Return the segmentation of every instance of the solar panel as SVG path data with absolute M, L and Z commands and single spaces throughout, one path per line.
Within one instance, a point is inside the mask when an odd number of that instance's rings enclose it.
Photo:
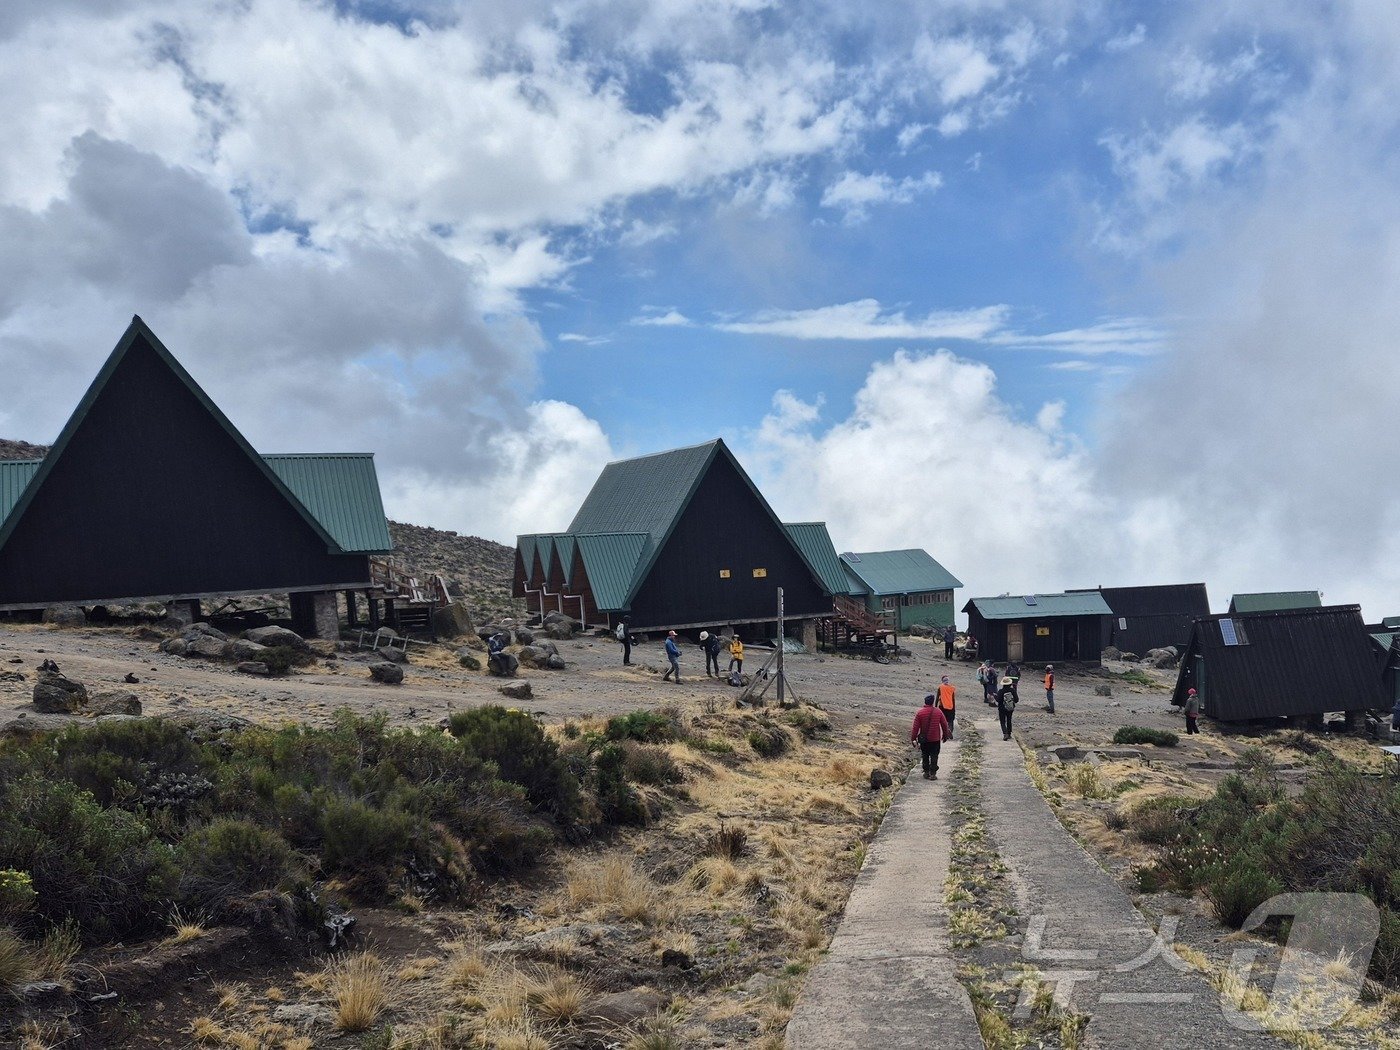
M 1223 641 L 1226 646 L 1236 646 L 1240 644 L 1236 631 L 1234 621 L 1229 618 L 1222 618 L 1219 623 Z
M 1024 599 L 1027 606 L 1035 606 L 1038 604 L 1037 597 L 1034 595 L 1026 595 Z

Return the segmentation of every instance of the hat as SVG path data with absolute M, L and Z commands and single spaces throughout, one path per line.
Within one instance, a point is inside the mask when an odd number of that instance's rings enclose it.
M 925 696 L 924 701 L 924 705 L 932 705 L 935 701 L 935 697 L 931 694 Z
M 1188 695 L 1196 695 L 1197 692 L 1195 688 L 1188 688 Z
M 949 676 L 944 674 L 940 680 L 944 683 L 949 683 Z
M 676 631 L 672 630 L 668 632 L 668 637 L 676 637 Z
M 1046 670 L 1053 670 L 1053 665 L 1049 664 L 1046 665 Z
M 700 640 L 704 641 L 708 640 L 710 636 L 707 631 L 702 631 L 699 636 Z

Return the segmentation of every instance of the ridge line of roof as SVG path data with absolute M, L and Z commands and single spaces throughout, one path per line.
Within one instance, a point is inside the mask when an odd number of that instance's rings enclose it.
M 692 451 L 700 448 L 723 443 L 723 439 L 718 437 L 690 445 L 682 446 L 634 456 L 626 457 L 608 461 L 604 466 L 609 466 L 668 455 L 680 452 Z

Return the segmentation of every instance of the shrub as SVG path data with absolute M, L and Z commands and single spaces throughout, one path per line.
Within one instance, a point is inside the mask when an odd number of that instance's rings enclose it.
M 1206 872 L 1204 876 L 1205 893 L 1219 922 L 1237 930 L 1254 909 L 1268 899 L 1283 891 L 1283 885 L 1251 853 L 1237 855 L 1225 864 Z
M 314 658 L 309 651 L 288 646 L 275 646 L 267 648 L 256 656 L 257 661 L 264 664 L 273 676 L 287 675 L 293 667 L 308 665 Z
M 90 794 L 69 783 L 30 775 L 0 785 L 0 867 L 28 872 L 36 895 L 33 918 L 55 924 L 71 919 L 78 923 L 89 943 L 118 938 L 156 926 L 176 885 L 176 872 L 171 849 L 157 840 L 137 817 L 120 809 L 103 809 Z
M 684 779 L 684 774 L 667 752 L 658 748 L 628 741 L 621 744 L 625 757 L 624 769 L 627 779 L 638 784 L 659 786 L 678 783 Z
M 1179 741 L 1178 735 L 1169 731 L 1137 726 L 1123 726 L 1116 731 L 1113 738 L 1113 743 L 1123 745 L 1135 745 L 1150 744 L 1162 747 L 1175 747 Z
M 297 876 L 298 866 L 293 852 L 281 835 L 243 819 L 223 818 L 193 832 L 180 843 L 177 853 L 181 868 L 180 895 L 183 904 L 199 911 L 214 912 L 228 900 L 262 891 L 282 888 Z
M 595 792 L 599 807 L 605 820 L 610 823 L 643 826 L 649 822 L 649 814 L 645 805 L 628 782 L 625 775 L 627 759 L 626 750 L 618 743 L 608 743 L 600 749 L 595 759 Z
M 1102 779 L 1097 768 L 1086 762 L 1071 764 L 1067 773 L 1067 781 L 1070 788 L 1081 797 L 1088 799 L 1096 799 L 1104 797 L 1105 793 Z
M 798 730 L 806 737 L 810 738 L 815 737 L 818 733 L 830 731 L 832 727 L 830 721 L 825 716 L 803 708 L 798 708 L 783 715 L 783 721 Z
M 15 921 L 28 914 L 35 906 L 37 898 L 32 879 L 27 873 L 11 869 L 0 870 L 0 923 Z
M 660 711 L 638 710 L 625 715 L 613 717 L 608 721 L 605 731 L 605 738 L 610 741 L 630 740 L 645 743 L 664 743 L 674 741 L 681 736 L 679 717 L 675 710 L 665 709 Z
M 791 743 L 783 727 L 769 723 L 763 723 L 749 732 L 748 739 L 753 750 L 761 756 L 767 758 L 774 758 L 785 752 Z
M 573 819 L 580 809 L 579 784 L 560 755 L 556 744 L 546 736 L 541 726 L 528 714 L 494 705 L 489 705 L 453 714 L 448 729 L 472 755 L 496 764 L 502 779 L 520 785 L 533 805 L 564 819 Z
M 43 751 L 43 756 L 33 755 L 34 765 L 91 793 L 101 806 L 120 805 L 130 809 L 140 805 L 159 805 L 157 786 L 162 779 L 176 776 L 197 777 L 214 763 L 211 756 L 179 727 L 158 719 L 136 719 L 128 721 L 98 722 L 89 726 L 73 726 L 59 733 Z
M 1136 837 L 1144 842 L 1157 845 L 1165 845 L 1178 841 L 1192 833 L 1182 814 L 1183 809 L 1192 804 L 1190 800 L 1168 796 L 1162 796 L 1145 800 L 1133 806 L 1127 814 L 1128 823 Z
M 1276 775 L 1277 767 L 1271 755 L 1263 748 L 1256 745 L 1251 745 L 1244 748 L 1233 764 L 1235 769 L 1248 776 L 1255 777 L 1271 777 Z

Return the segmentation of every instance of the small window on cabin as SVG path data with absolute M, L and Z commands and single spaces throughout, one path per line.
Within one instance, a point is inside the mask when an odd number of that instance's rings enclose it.
M 731 569 L 725 568 L 719 570 L 719 577 L 722 579 L 731 579 Z
M 752 571 L 752 577 L 758 579 L 767 577 L 767 572 L 766 568 L 754 568 Z
M 1118 620 L 1118 630 L 1127 630 L 1127 619 L 1120 617 Z

